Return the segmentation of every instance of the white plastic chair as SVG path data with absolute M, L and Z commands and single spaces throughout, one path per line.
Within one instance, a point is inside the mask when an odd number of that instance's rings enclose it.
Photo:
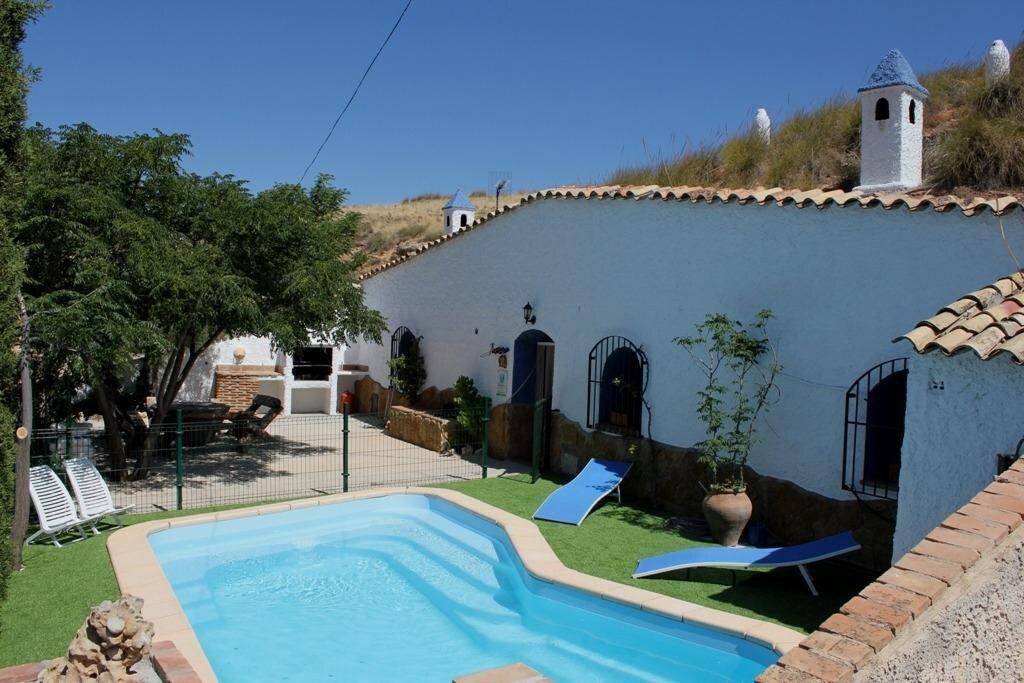
M 87 457 L 64 460 L 64 467 L 77 501 L 82 518 L 87 520 L 95 534 L 100 534 L 94 523 L 105 517 L 113 517 L 118 527 L 123 526 L 120 515 L 132 509 L 134 505 L 119 507 L 115 506 L 107 484 L 94 464 Z
M 83 540 L 88 537 L 81 526 L 91 521 L 80 518 L 74 503 L 67 489 L 53 470 L 46 465 L 30 467 L 29 493 L 41 528 L 25 539 L 26 544 L 43 535 L 48 535 L 55 546 L 62 547 L 57 536 L 73 529 L 77 530 Z

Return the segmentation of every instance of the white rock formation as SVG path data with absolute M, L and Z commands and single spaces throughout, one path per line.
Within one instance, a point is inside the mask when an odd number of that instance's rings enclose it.
M 1002 40 L 995 40 L 991 45 L 985 55 L 984 60 L 986 83 L 990 85 L 1009 76 L 1010 70 L 1010 55 L 1009 51 Z
M 767 112 L 764 108 L 759 108 L 756 113 L 754 120 L 754 129 L 757 136 L 765 145 L 770 144 L 771 132 L 771 121 Z

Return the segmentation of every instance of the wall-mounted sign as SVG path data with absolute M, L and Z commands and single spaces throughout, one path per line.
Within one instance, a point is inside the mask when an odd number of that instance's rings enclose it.
M 497 379 L 496 396 L 507 396 L 508 388 L 508 371 L 504 368 L 499 368 L 497 374 Z

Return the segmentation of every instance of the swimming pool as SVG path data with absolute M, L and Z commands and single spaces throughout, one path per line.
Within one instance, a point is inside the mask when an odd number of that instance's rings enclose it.
M 174 528 L 152 533 L 148 539 L 218 678 L 223 682 L 260 680 L 437 681 L 519 661 L 558 681 L 749 681 L 779 656 L 772 650 L 742 638 L 682 622 L 533 578 L 525 571 L 503 528 L 441 499 L 420 495 L 394 495 Z

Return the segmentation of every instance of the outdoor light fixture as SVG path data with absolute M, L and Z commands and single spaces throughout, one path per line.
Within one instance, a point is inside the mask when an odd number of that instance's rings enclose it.
M 536 321 L 536 317 L 533 313 L 533 308 L 529 301 L 523 306 L 523 313 L 524 321 L 529 324 L 534 324 Z

